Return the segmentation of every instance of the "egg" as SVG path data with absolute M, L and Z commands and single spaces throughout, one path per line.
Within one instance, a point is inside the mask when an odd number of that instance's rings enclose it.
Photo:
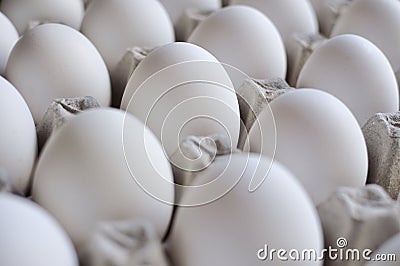
M 300 73 L 297 83 L 297 87 L 305 87 L 319 89 L 327 92 L 335 96 L 348 106 L 355 116 L 362 127 L 372 115 L 379 112 L 394 112 L 399 110 L 399 94 L 397 86 L 396 78 L 389 62 L 383 53 L 371 42 L 361 37 L 354 35 L 340 35 L 329 40 L 315 50 L 306 62 Z
M 0 193 L 0 211 L 2 214 L 0 221 L 0 244 L 1 248 L 0 253 L 0 265 L 20 265 L 43 266 L 52 266 L 56 265 L 63 266 L 78 266 L 78 259 L 71 241 L 65 232 L 55 219 L 39 206 L 27 199 L 4 193 Z
M 11 183 L 12 186 L 22 193 L 26 193 L 29 187 L 31 172 L 36 158 L 37 148 L 37 144 L 36 131 L 32 116 L 26 103 L 23 98 L 13 86 L 7 80 L 0 76 L 0 122 L 1 126 L 0 137 L 0 167 Z
M 232 0 L 230 5 L 245 5 L 253 7 L 264 13 L 274 24 L 285 42 L 296 33 L 310 33 L 314 34 L 318 32 L 318 25 L 315 13 L 308 0 L 275 0 L 271 1 L 255 0 Z
M 2 0 L 0 8 L 3 13 L 11 20 L 17 29 L 19 34 L 21 35 L 25 33 L 25 31 L 38 24 L 47 23 L 51 22 L 64 24 L 74 28 L 74 29 L 79 30 L 81 25 L 84 14 L 84 6 L 82 0 L 28 0 L 30 1 L 22 0 Z
M 188 24 L 187 12 L 190 10 L 196 10 L 200 12 L 204 11 L 206 12 L 211 11 L 215 11 L 221 7 L 221 0 L 204 0 L 200 1 L 196 0 L 159 0 L 163 5 L 167 11 L 171 19 L 174 26 L 176 39 L 180 41 L 184 41 L 187 36 L 187 22 Z
M 391 64 L 392 68 L 396 72 L 400 70 L 400 34 L 399 30 L 400 26 L 400 2 L 397 0 L 363 0 L 359 1 L 353 1 L 341 14 L 337 20 L 331 34 L 332 37 L 343 34 L 355 34 L 363 37 L 374 43 L 385 55 Z
M 141 219 L 145 219 L 152 223 L 160 239 L 165 234 L 171 217 L 174 195 L 173 180 L 171 167 L 162 150 L 160 143 L 151 132 L 136 118 L 117 109 L 101 108 L 83 112 L 67 122 L 49 138 L 40 156 L 34 176 L 32 195 L 33 199 L 57 218 L 72 239 L 77 249 L 81 250 L 92 233 L 97 222 L 106 221 Z
M 400 257 L 400 234 L 396 234 L 384 242 L 373 254 L 369 254 L 371 259 L 364 265 L 367 266 L 397 266 L 398 264 L 398 260 Z
M 83 19 L 81 31 L 90 39 L 100 52 L 104 59 L 111 74 L 127 49 L 135 46 L 144 47 L 154 47 L 163 45 L 174 41 L 174 32 L 172 23 L 167 12 L 158 0 L 116 0 L 112 1 L 106 0 L 96 0 L 90 4 Z
M 288 170 L 280 164 L 257 154 L 237 153 L 218 157 L 211 166 L 200 173 L 191 185 L 192 190 L 184 194 L 183 201 L 203 203 L 196 206 L 178 208 L 172 228 L 171 234 L 167 240 L 167 248 L 173 264 L 177 266 L 189 265 L 193 266 L 208 265 L 215 265 L 218 261 L 230 266 L 255 265 L 298 265 L 297 261 L 280 261 L 276 255 L 271 259 L 270 253 L 271 249 L 284 249 L 288 252 L 294 248 L 301 252 L 305 249 L 313 249 L 319 255 L 323 246 L 323 238 L 320 222 L 315 209 L 309 197 L 302 187 Z M 259 179 L 266 176 L 265 181 L 253 192 L 249 192 L 248 187 L 253 178 Z M 204 198 L 214 198 L 214 192 L 227 189 L 225 193 L 211 202 L 203 202 Z M 306 265 L 322 265 L 321 261 L 311 261 Z M 232 182 L 239 179 L 238 183 Z M 206 189 L 200 188 L 207 185 Z
M 91 96 L 97 99 L 101 106 L 106 106 L 110 104 L 111 97 L 110 78 L 103 60 L 99 53 L 89 40 L 80 33 L 72 28 L 61 24 L 45 24 L 32 29 L 24 34 L 14 47 L 10 55 L 6 71 L 6 78 L 15 86 L 25 99 L 33 115 L 34 121 L 37 124 L 53 100 L 59 98 L 70 98 L 82 96 Z
M 347 5 L 354 0 L 309 0 L 316 14 L 318 19 L 320 32 L 325 36 L 329 36 L 332 30 L 332 29 L 341 13 L 347 6 Z
M 18 33 L 15 28 L 13 24 L 11 22 L 4 14 L 0 12 L 0 31 L 2 38 L 0 42 L 0 75 L 4 76 L 8 58 L 14 45 L 17 41 L 19 37 Z
M 300 34 L 318 34 L 318 24 L 315 12 L 310 3 L 309 0 L 274 0 L 270 1 L 258 0 L 232 0 L 230 5 L 247 5 L 255 8 L 259 10 L 267 16 L 271 20 L 278 30 L 285 45 L 288 63 L 288 72 L 290 72 L 291 67 L 293 67 L 296 54 L 296 36 Z
M 285 49 L 280 34 L 272 22 L 263 14 L 254 8 L 238 5 L 224 8 L 217 11 L 201 22 L 188 38 L 188 42 L 195 44 L 204 48 L 214 55 L 221 63 L 230 65 L 238 69 L 253 78 L 265 79 L 278 77 L 285 78 L 286 72 L 286 56 Z
M 364 185 L 367 177 L 368 163 L 366 144 L 361 130 L 353 114 L 340 100 L 325 92 L 313 89 L 300 89 L 283 94 L 270 103 L 271 111 L 267 108 L 260 114 L 257 121 L 250 130 L 248 142 L 251 151 L 261 153 L 271 157 L 285 165 L 299 180 L 311 197 L 315 205 L 318 205 L 329 197 L 337 187 L 343 186 L 360 187 Z
M 226 136 L 231 142 L 233 147 L 236 147 L 240 129 L 240 117 L 237 97 L 231 81 L 222 64 L 212 55 L 201 47 L 191 44 L 178 42 L 163 46 L 152 52 L 138 65 L 128 82 L 122 99 L 121 108 L 136 116 L 151 129 L 160 140 L 167 155 L 171 156 L 178 148 L 181 141 L 191 135 L 200 136 L 219 135 Z

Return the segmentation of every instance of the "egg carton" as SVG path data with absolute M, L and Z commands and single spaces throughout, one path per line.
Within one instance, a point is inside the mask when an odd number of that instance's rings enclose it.
M 367 182 L 381 185 L 389 194 L 394 199 L 398 198 L 400 186 L 400 112 L 393 113 L 379 113 L 370 118 L 362 129 L 366 142 L 368 150 L 369 168 Z
M 360 251 L 368 250 L 375 251 L 392 236 L 400 232 L 400 205 L 387 194 L 384 189 L 377 185 L 368 185 L 361 188 L 338 188 L 334 194 L 326 201 L 318 206 L 318 210 L 323 229 L 325 242 L 325 247 L 341 248 L 345 251 L 351 249 L 356 249 Z M 343 261 L 341 260 L 326 260 L 324 265 L 329 266 L 339 265 L 350 266 L 363 266 L 366 262 L 361 256 L 360 260 Z
M 127 221 L 109 222 L 103 222 L 98 224 L 95 228 L 90 238 L 81 250 L 79 255 L 81 266 L 107 266 L 111 265 L 126 266 L 139 266 L 143 265 L 154 266 L 169 266 L 170 264 L 164 252 L 164 248 L 151 223 L 145 220 L 125 220 Z

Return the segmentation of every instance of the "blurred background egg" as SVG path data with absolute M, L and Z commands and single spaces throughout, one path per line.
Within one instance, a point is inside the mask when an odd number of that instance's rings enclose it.
M 319 89 L 327 92 L 335 96 L 348 106 L 359 122 L 362 127 L 373 114 L 380 112 L 395 112 L 399 110 L 399 93 L 396 78 L 392 68 L 389 62 L 383 53 L 372 43 L 366 39 L 355 35 L 340 35 L 329 40 L 315 50 L 306 62 L 300 73 L 297 83 L 297 87 L 302 87 Z
M 128 82 L 122 99 L 121 108 L 137 117 L 150 128 L 161 141 L 168 157 L 177 150 L 181 141 L 189 135 L 204 136 L 219 134 L 227 137 L 235 148 L 237 144 L 240 127 L 240 117 L 237 97 L 229 76 L 219 61 L 212 55 L 201 47 L 192 44 L 176 42 L 159 48 L 148 55 L 136 68 Z
M 96 0 L 91 3 L 88 8 L 84 17 L 81 30 L 93 43 L 97 48 L 103 57 L 110 72 L 111 73 L 122 58 L 127 49 L 135 46 L 151 48 L 173 42 L 174 40 L 174 32 L 172 23 L 166 10 L 158 0 L 116 0 L 112 1 L 106 0 Z
M 376 45 L 385 55 L 391 64 L 394 71 L 396 72 L 400 71 L 400 5 L 400 1 L 396 0 L 355 0 L 340 14 L 332 31 L 331 37 L 343 34 L 354 34 L 359 35 L 367 39 Z
M 278 30 L 281 36 L 285 46 L 288 63 L 287 61 L 288 72 L 290 72 L 293 65 L 296 54 L 296 37 L 300 34 L 318 34 L 318 22 L 313 8 L 308 0 L 272 0 L 267 1 L 263 0 L 233 0 L 229 3 L 233 5 L 247 5 L 255 8 L 264 13 L 274 24 Z
M 55 219 L 39 206 L 27 199 L 4 193 L 0 193 L 0 212 L 2 216 L 0 220 L 0 265 L 20 265 L 43 266 L 78 266 L 78 259 L 71 241 L 65 232 Z
M 1 126 L 0 135 L 0 168 L 11 182 L 11 185 L 15 187 L 21 193 L 26 193 L 29 187 L 31 172 L 36 158 L 37 146 L 36 130 L 32 116 L 26 103 L 23 98 L 15 88 L 7 80 L 0 76 L 0 122 Z
M 327 37 L 330 36 L 332 29 L 335 24 L 337 19 L 340 14 L 352 0 L 336 0 L 332 1 L 328 0 L 309 0 L 314 10 L 318 20 L 319 25 L 320 33 Z
M 135 47 L 148 48 L 150 49 L 170 43 L 175 41 L 173 25 L 169 16 L 166 10 L 158 0 L 95 0 L 90 3 L 86 12 L 82 25 L 81 31 L 90 39 L 100 52 L 104 59 L 110 74 L 112 83 L 112 107 L 119 107 L 123 93 L 127 80 L 124 75 L 123 79 L 120 75 L 119 63 L 123 58 L 128 49 Z
M 20 35 L 24 34 L 26 30 L 29 30 L 30 28 L 39 24 L 48 23 L 59 23 L 67 25 L 79 31 L 84 14 L 84 6 L 82 0 L 1 0 L 0 10 L 11 20 L 17 29 Z
M 180 41 L 184 41 L 187 36 L 187 28 L 189 21 L 186 13 L 192 10 L 200 12 L 208 12 L 218 10 L 221 6 L 221 0 L 204 0 L 200 1 L 196 0 L 159 0 L 163 5 L 167 11 L 171 19 L 174 26 L 175 32 L 176 40 Z
M 38 123 L 49 105 L 54 99 L 63 98 L 85 96 L 92 96 L 103 106 L 109 105 L 111 96 L 110 81 L 106 66 L 99 53 L 86 37 L 79 32 L 70 27 L 59 24 L 44 24 L 33 29 L 24 34 L 14 47 L 8 61 L 6 72 L 6 78 L 15 86 L 25 99 L 33 115 L 35 123 Z
M 0 75 L 4 76 L 8 58 L 14 45 L 17 41 L 19 37 L 18 33 L 15 28 L 13 24 L 11 22 L 4 14 L 0 12 L 0 33 L 1 37 L 0 44 Z
M 268 244 L 268 254 L 271 249 L 301 250 L 312 249 L 319 253 L 323 247 L 323 237 L 319 219 L 315 209 L 309 197 L 302 187 L 288 170 L 277 162 L 271 162 L 269 158 L 255 154 L 238 153 L 217 157 L 213 164 L 199 174 L 191 185 L 195 187 L 210 182 L 214 183 L 213 189 L 189 191 L 184 194 L 183 201 L 192 202 L 200 200 L 207 194 L 212 194 L 221 187 L 233 187 L 225 195 L 212 202 L 193 207 L 178 207 L 171 233 L 167 241 L 167 248 L 174 266 L 195 266 L 214 265 L 218 262 L 223 262 L 223 265 L 237 266 L 250 265 L 298 265 L 298 261 L 284 261 L 270 257 L 264 260 L 258 258 L 266 255 L 261 250 Z M 253 192 L 249 192 L 248 187 L 251 180 L 266 175 L 264 183 Z M 322 261 L 309 261 L 306 265 L 322 265 Z M 236 185 L 231 181 L 240 178 Z
M 230 65 L 238 69 L 253 78 L 266 79 L 276 77 L 285 78 L 287 65 L 285 49 L 280 34 L 272 22 L 262 13 L 251 7 L 238 5 L 224 8 L 217 11 L 201 22 L 188 38 L 188 42 L 201 46 L 212 54 L 222 63 Z
M 313 89 L 299 89 L 284 94 L 270 103 L 271 112 L 267 108 L 259 115 L 258 122 L 254 124 L 249 133 L 250 150 L 272 157 L 283 164 L 297 177 L 311 197 L 316 206 L 328 198 L 337 187 L 342 186 L 360 187 L 365 185 L 368 167 L 367 149 L 361 129 L 352 113 L 342 102 L 328 93 Z M 276 142 L 273 136 L 276 131 Z
M 147 219 L 155 228 L 160 238 L 164 235 L 169 224 L 172 211 L 172 206 L 161 201 L 173 202 L 174 196 L 172 181 L 172 170 L 157 139 L 141 122 L 134 117 L 116 109 L 95 109 L 76 116 L 51 136 L 44 148 L 39 159 L 34 178 L 32 195 L 34 200 L 55 216 L 64 227 L 78 249 L 85 243 L 97 222 L 130 219 Z

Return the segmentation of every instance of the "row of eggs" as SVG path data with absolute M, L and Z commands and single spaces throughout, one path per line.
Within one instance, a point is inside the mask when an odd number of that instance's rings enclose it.
M 135 116 L 111 109 L 101 109 L 81 114 L 67 124 L 49 140 L 41 154 L 34 174 L 32 191 L 33 199 L 48 210 L 66 230 L 77 248 L 84 243 L 94 224 L 99 220 L 126 219 L 145 216 L 154 224 L 161 238 L 165 233 L 171 220 L 172 206 L 164 202 L 173 202 L 174 194 L 172 172 L 167 158 L 177 149 L 181 140 L 188 135 L 226 134 L 235 145 L 239 133 L 240 119 L 234 82 L 220 62 L 225 62 L 257 78 L 284 77 L 286 70 L 286 54 L 278 32 L 267 18 L 255 9 L 239 6 L 222 9 L 211 16 L 198 27 L 189 38 L 189 43 L 167 44 L 156 50 L 142 61 L 129 80 L 120 107 Z M 360 186 L 365 183 L 367 168 L 367 152 L 360 128 L 373 113 L 398 111 L 398 90 L 392 67 L 381 51 L 366 39 L 351 35 L 343 35 L 332 39 L 314 53 L 301 73 L 297 87 L 321 89 L 301 89 L 286 94 L 273 101 L 270 106 L 272 113 L 265 111 L 259 117 L 260 124 L 249 130 L 250 151 L 274 157 L 289 169 L 274 161 L 265 182 L 254 194 L 249 194 L 247 188 L 251 175 L 266 173 L 269 159 L 252 154 L 236 154 L 219 159 L 201 175 L 202 181 L 222 175 L 233 176 L 244 171 L 242 181 L 224 197 L 210 204 L 194 208 L 183 208 L 178 211 L 170 238 L 170 252 L 176 265 L 202 265 L 222 261 L 230 265 L 257 265 L 255 252 L 267 242 L 276 247 L 321 249 L 323 240 L 319 222 L 313 206 L 323 202 L 338 185 Z M 2 134 L 2 161 L 15 186 L 25 193 L 28 189 L 29 179 L 36 155 L 36 136 L 34 127 L 53 98 L 92 95 L 105 107 L 110 101 L 109 67 L 121 57 L 126 46 L 109 61 L 99 45 L 89 37 L 95 46 L 81 34 L 69 27 L 56 24 L 46 24 L 27 31 L 12 50 L 5 76 L 10 82 L 0 77 L 1 85 L 5 92 L 1 105 L 5 130 Z M 5 213 L 21 208 L 19 215 L 33 217 L 51 230 L 66 249 L 59 249 L 62 254 L 49 264 L 76 265 L 70 243 L 51 217 L 41 211 L 34 215 L 29 213 L 38 207 L 21 199 L 3 195 Z M 117 38 L 107 32 L 99 42 L 105 46 L 117 47 L 118 37 L 133 36 L 119 33 Z M 156 200 L 133 181 L 132 176 L 141 177 L 141 184 L 158 196 Z M 15 220 L 24 219 L 10 214 L 2 228 L 13 228 Z M 109 24 L 102 24 L 101 13 L 94 13 L 92 27 L 99 23 L 106 30 Z M 110 1 L 98 1 L 98 9 L 108 14 Z M 228 244 L 227 252 L 215 252 L 215 248 Z M 219 236 L 213 245 L 208 245 L 208 236 Z M 33 230 L 27 234 L 38 240 L 41 236 Z M 284 230 L 287 237 L 283 237 L 278 228 Z M 277 139 L 273 139 L 272 129 L 276 131 Z M 259 27 L 261 32 L 247 31 Z M 206 80 L 207 84 L 191 81 Z M 188 199 L 199 195 L 187 194 Z M 147 1 L 136 1 L 145 6 Z M 249 34 L 244 37 L 236 32 Z M 186 125 L 194 117 L 199 118 Z M 14 239 L 9 236 L 2 241 Z

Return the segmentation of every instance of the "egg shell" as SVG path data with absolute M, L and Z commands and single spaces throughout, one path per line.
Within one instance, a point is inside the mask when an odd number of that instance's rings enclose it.
M 285 93 L 270 103 L 270 111 L 268 107 L 259 115 L 258 120 L 249 131 L 249 138 L 250 150 L 272 157 L 286 166 L 300 181 L 311 197 L 316 206 L 329 197 L 338 186 L 362 187 L 366 182 L 368 166 L 367 149 L 362 132 L 355 118 L 348 108 L 340 100 L 325 92 L 313 89 L 300 89 Z
M 175 33 L 176 39 L 183 42 L 186 38 L 187 17 L 186 17 L 188 10 L 207 11 L 212 11 L 221 8 L 221 0 L 204 0 L 200 1 L 196 0 L 159 0 L 163 5 L 167 11 L 171 19 L 174 26 Z
M 35 123 L 38 123 L 50 104 L 56 99 L 61 98 L 71 98 L 83 96 L 91 96 L 97 99 L 102 106 L 106 106 L 110 104 L 111 96 L 110 79 L 105 64 L 99 53 L 86 37 L 79 32 L 70 27 L 59 24 L 44 24 L 33 29 L 24 34 L 14 47 L 9 59 L 6 71 L 6 77 L 18 90 L 24 97 L 33 115 Z
M 92 233 L 95 226 L 98 222 L 105 221 L 140 219 L 147 219 L 154 226 L 159 237 L 163 236 L 169 224 L 173 206 L 162 201 L 173 202 L 174 196 L 172 171 L 170 165 L 164 155 L 160 144 L 153 134 L 136 118 L 119 110 L 106 108 L 86 111 L 67 122 L 49 138 L 42 152 L 35 172 L 32 193 L 33 199 L 55 216 L 64 227 L 79 251 Z
M 43 266 L 52 266 L 56 265 L 63 266 L 78 266 L 78 259 L 71 241 L 60 225 L 46 211 L 36 204 L 27 199 L 4 193 L 0 193 L 0 210 L 2 217 L 0 220 L 0 244 L 1 248 L 0 253 L 0 265 L 20 265 Z
M 111 73 L 122 58 L 126 50 L 135 46 L 142 47 L 151 47 L 160 46 L 174 41 L 174 32 L 172 23 L 166 10 L 158 0 L 116 0 L 112 1 L 106 0 L 96 0 L 89 5 L 82 23 L 81 31 L 89 38 L 101 53 L 105 61 L 110 72 Z
M 34 24 L 51 22 L 65 24 L 79 31 L 84 14 L 84 6 L 82 0 L 6 0 L 2 0 L 1 3 L 0 8 L 3 13 L 9 17 L 17 29 L 20 35 L 24 34 Z
M 0 75 L 4 76 L 8 58 L 14 45 L 17 41 L 19 37 L 18 33 L 15 28 L 11 21 L 2 13 L 0 11 L 0 31 L 2 38 L 1 36 L 0 47 Z
M 342 11 L 346 9 L 349 4 L 355 0 L 309 0 L 314 10 L 318 20 L 320 33 L 326 37 L 330 36 L 331 31 L 335 24 Z
M 314 34 L 318 32 L 318 24 L 315 13 L 309 1 L 307 0 L 274 0 L 270 1 L 258 0 L 232 0 L 230 5 L 245 5 L 253 7 L 265 14 L 274 24 L 278 30 L 285 44 L 295 33 L 305 33 Z
M 236 94 L 230 79 L 224 68 L 215 57 L 201 47 L 187 43 L 173 43 L 159 48 L 148 55 L 137 67 L 128 82 L 122 99 L 121 108 L 137 117 L 150 128 L 161 141 L 168 157 L 177 150 L 181 141 L 189 135 L 202 136 L 221 134 L 229 137 L 233 147 L 236 147 L 240 129 L 240 119 L 239 108 Z
M 302 187 L 288 170 L 280 164 L 257 154 L 238 153 L 234 154 L 218 157 L 210 167 L 200 173 L 192 185 L 194 187 L 208 182 L 219 181 L 217 187 L 233 185 L 232 179 L 240 178 L 239 182 L 224 196 L 210 203 L 194 207 L 178 207 L 171 234 L 167 241 L 167 247 L 173 263 L 177 266 L 189 265 L 193 266 L 208 265 L 215 265 L 222 261 L 224 265 L 236 266 L 249 265 L 297 265 L 295 261 L 279 261 L 275 255 L 274 260 L 258 260 L 258 251 L 268 245 L 269 250 L 283 248 L 287 250 L 296 249 L 300 251 L 304 249 L 315 249 L 318 253 L 323 247 L 322 232 L 318 216 L 309 197 Z M 183 201 L 196 201 L 215 191 L 213 188 L 196 193 L 185 193 Z M 248 187 L 250 179 L 268 174 L 264 182 L 255 192 L 249 192 Z M 306 265 L 322 265 L 322 261 L 311 261 Z
M 32 116 L 28 107 L 22 96 L 19 93 L 7 80 L 0 76 L 0 122 L 1 126 L 0 137 L 0 169 L 3 169 L 7 178 L 11 179 L 11 185 L 15 187 L 19 192 L 26 193 L 29 186 L 31 172 L 36 158 L 37 148 L 37 144 L 36 131 Z
M 400 2 L 397 0 L 357 0 L 359 1 L 354 1 L 342 12 L 336 22 L 331 34 L 331 37 L 344 34 L 353 34 L 361 36 L 367 39 L 376 45 L 385 55 L 391 64 L 394 71 L 400 71 L 400 34 L 399 30 L 400 26 Z
M 370 117 L 379 112 L 394 112 L 399 110 L 399 93 L 396 78 L 389 62 L 383 53 L 371 42 L 359 36 L 346 34 L 334 37 L 318 47 L 309 58 L 306 62 L 300 73 L 297 83 L 297 87 L 302 87 L 319 89 L 327 92 L 335 96 L 348 106 L 355 116 L 362 127 Z
M 283 43 L 280 34 L 272 22 L 263 14 L 259 11 L 250 7 L 238 5 L 227 7 L 217 11 L 201 22 L 189 37 L 188 42 L 201 46 L 211 53 L 222 63 L 230 65 L 238 69 L 253 78 L 266 79 L 276 77 L 284 78 L 286 74 L 286 55 Z
M 314 35 L 318 33 L 318 22 L 313 8 L 308 0 L 274 0 L 270 1 L 258 0 L 232 0 L 230 4 L 237 5 L 245 5 L 253 7 L 257 9 L 267 16 L 271 20 L 278 30 L 281 36 L 285 46 L 287 57 L 288 76 L 294 69 L 298 43 L 297 39 L 300 34 L 304 35 Z

